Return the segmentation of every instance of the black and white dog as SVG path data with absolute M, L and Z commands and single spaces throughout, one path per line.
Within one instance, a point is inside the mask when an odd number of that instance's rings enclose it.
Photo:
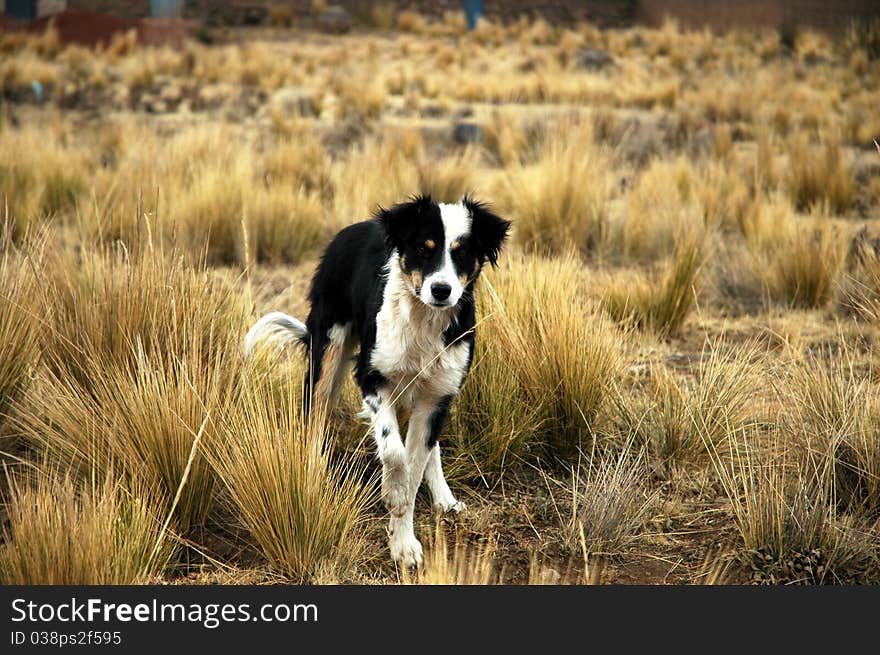
M 455 499 L 443 475 L 438 439 L 451 405 L 470 367 L 474 346 L 475 311 L 474 286 L 485 262 L 495 265 L 510 225 L 481 203 L 466 197 L 457 204 L 439 204 L 427 196 L 418 196 L 407 202 L 377 211 L 373 219 L 352 225 L 339 232 L 329 245 L 315 273 L 309 295 L 311 309 L 305 325 L 287 314 L 272 312 L 259 319 L 246 336 L 245 349 L 249 354 L 260 340 L 269 337 L 303 344 L 309 352 L 308 397 L 312 404 L 331 404 L 357 346 L 355 378 L 363 397 L 363 417 L 369 420 L 382 468 L 382 497 L 391 515 L 389 527 L 391 558 L 411 567 L 422 563 L 422 548 L 413 531 L 414 502 L 422 479 L 427 482 L 436 511 L 461 511 L 465 506 Z M 398 424 L 398 409 L 411 413 L 404 445 Z

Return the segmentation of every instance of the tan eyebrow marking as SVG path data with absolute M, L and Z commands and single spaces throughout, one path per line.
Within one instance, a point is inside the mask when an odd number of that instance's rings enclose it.
M 434 249 L 436 245 L 434 241 L 430 239 L 426 240 L 424 245 L 429 249 Z
M 459 241 L 454 241 L 450 246 L 450 250 L 453 251 L 460 247 L 460 245 L 461 245 Z

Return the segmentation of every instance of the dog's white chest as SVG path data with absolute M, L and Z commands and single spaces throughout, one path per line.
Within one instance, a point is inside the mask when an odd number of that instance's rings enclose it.
M 371 365 L 382 373 L 402 395 L 411 396 L 416 391 L 437 397 L 453 394 L 457 391 L 462 381 L 470 355 L 470 343 L 462 342 L 447 346 L 444 342 L 443 333 L 453 319 L 450 313 L 433 310 L 414 298 L 407 290 L 396 285 L 393 279 L 388 283 L 381 308 L 376 317 L 376 340 L 371 356 Z

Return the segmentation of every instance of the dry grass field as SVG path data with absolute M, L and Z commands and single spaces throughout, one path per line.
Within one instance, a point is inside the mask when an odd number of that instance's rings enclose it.
M 377 27 L 338 37 L 285 28 L 230 32 L 212 45 L 146 49 L 126 36 L 97 51 L 62 45 L 52 36 L 0 35 L 0 449 L 2 453 L 0 583 L 160 583 L 557 584 L 878 583 L 880 573 L 880 147 L 880 26 L 863 26 L 834 41 L 814 32 L 683 32 L 671 21 L 660 29 L 599 30 L 589 24 L 560 29 L 543 22 L 483 23 L 470 34 L 456 15 L 434 23 L 413 13 L 376 12 Z M 242 336 L 258 314 L 276 308 L 304 318 L 307 282 L 321 249 L 339 228 L 421 190 L 450 201 L 470 190 L 514 223 L 512 244 L 482 280 L 475 363 L 441 441 L 451 485 L 469 509 L 457 517 L 435 518 L 425 497 L 417 503 L 416 529 L 426 548 L 426 565 L 418 572 L 397 570 L 389 559 L 375 462 L 352 383 L 332 415 L 302 417 L 302 357 L 266 351 L 252 362 L 241 357 Z

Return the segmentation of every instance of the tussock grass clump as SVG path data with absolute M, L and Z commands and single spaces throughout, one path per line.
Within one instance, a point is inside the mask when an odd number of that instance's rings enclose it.
M 841 354 L 829 354 L 821 360 L 813 356 L 795 370 L 787 391 L 795 409 L 789 419 L 806 434 L 807 441 L 804 446 L 832 458 L 836 498 L 844 510 L 863 511 L 875 516 L 880 510 L 880 393 L 865 374 L 859 376 L 853 354 L 846 351 Z
M 145 249 L 140 253 L 86 251 L 76 265 L 62 256 L 55 260 L 47 260 L 46 277 L 40 281 L 43 290 L 41 300 L 49 313 L 51 328 L 48 333 L 47 364 L 62 379 L 74 379 L 88 389 L 93 381 L 87 368 L 91 360 L 128 370 L 134 369 L 141 352 L 149 360 L 173 363 L 185 352 L 198 345 L 197 353 L 209 363 L 216 354 L 219 344 L 238 339 L 246 316 L 244 305 L 221 275 L 206 269 L 192 267 L 178 259 Z
M 663 276 L 658 279 L 640 277 L 630 282 L 610 284 L 603 294 L 603 306 L 612 318 L 623 323 L 654 331 L 662 337 L 676 333 L 684 322 L 693 306 L 696 294 L 697 276 L 702 263 L 702 247 L 700 241 L 692 240 L 680 244 L 672 262 Z
M 289 379 L 280 390 L 267 388 L 267 379 L 252 379 L 237 398 L 234 409 L 224 416 L 220 435 L 207 455 L 225 488 L 233 510 L 255 539 L 271 566 L 294 581 L 304 582 L 316 575 L 344 575 L 352 565 L 358 563 L 364 545 L 361 532 L 366 510 L 374 499 L 374 485 L 362 485 L 363 472 L 355 463 L 339 464 L 331 460 L 330 446 L 333 437 L 322 411 L 314 410 L 306 418 L 303 414 L 301 400 Z
M 743 558 L 753 571 L 753 580 L 767 584 L 789 583 L 814 584 L 857 581 L 866 562 L 872 558 L 872 543 L 856 530 L 852 522 L 838 514 L 830 476 L 834 459 L 807 452 L 800 462 L 786 451 L 786 438 L 777 427 L 770 436 L 769 449 L 763 450 L 757 445 L 762 439 L 755 428 L 739 430 L 728 442 L 727 456 L 722 457 L 719 451 L 713 451 L 713 463 L 727 498 L 743 545 Z
M 573 247 L 584 253 L 591 252 L 599 247 L 607 230 L 608 204 L 612 194 L 611 153 L 593 139 L 592 129 L 588 123 L 579 124 L 566 121 L 549 131 L 537 158 L 533 163 L 513 164 L 506 168 L 497 189 L 497 204 L 514 220 L 516 241 L 543 254 L 561 254 Z
M 756 393 L 759 352 L 754 342 L 740 346 L 724 346 L 716 342 L 705 347 L 693 378 L 676 375 L 664 366 L 652 367 L 647 385 L 632 397 L 619 388 L 614 405 L 616 414 L 613 422 L 619 432 L 645 445 L 657 465 L 666 466 L 679 462 L 696 461 L 705 455 L 707 447 L 720 448 L 733 428 L 745 425 L 749 418 L 750 403 Z
M 346 224 L 378 205 L 388 206 L 416 192 L 430 194 L 439 202 L 458 202 L 466 192 L 475 192 L 475 175 L 479 160 L 479 151 L 471 147 L 453 151 L 448 156 L 438 157 L 430 153 L 421 135 L 413 131 L 405 131 L 397 135 L 388 135 L 384 138 L 350 149 L 345 159 L 334 162 L 333 169 L 334 186 L 338 190 L 334 197 L 336 216 L 342 216 Z M 380 168 L 374 164 L 378 161 L 384 162 Z
M 862 229 L 851 241 L 847 258 L 847 269 L 838 287 L 836 301 L 839 308 L 845 313 L 871 322 L 875 324 L 880 323 L 880 252 L 876 249 L 880 244 L 876 239 L 868 238 L 867 229 Z
M 669 256 L 675 251 L 676 245 L 686 235 L 691 235 L 703 229 L 703 223 L 695 198 L 696 174 L 690 162 L 681 157 L 670 161 L 658 160 L 653 162 L 642 172 L 633 188 L 626 197 L 626 214 L 615 226 L 613 237 L 616 248 L 626 259 L 644 262 L 652 262 Z
M 806 211 L 817 205 L 834 214 L 843 214 L 851 207 L 855 196 L 855 182 L 838 138 L 831 138 L 819 146 L 811 146 L 806 136 L 800 134 L 789 143 L 789 159 L 784 184 L 793 204 L 798 211 Z
M 0 201 L 11 217 L 16 239 L 53 216 L 72 213 L 79 199 L 86 190 L 85 172 L 93 166 L 84 150 L 78 150 L 68 143 L 65 136 L 50 128 L 41 130 L 31 127 L 18 130 L 0 130 L 0 151 L 15 154 L 0 161 Z
M 22 435 L 53 462 L 66 469 L 107 471 L 113 466 L 144 481 L 167 508 L 186 473 L 187 479 L 175 511 L 176 527 L 183 531 L 202 524 L 213 503 L 214 475 L 194 442 L 204 436 L 206 443 L 241 374 L 239 348 L 244 312 L 236 299 L 207 275 L 168 261 L 158 255 L 146 254 L 136 262 L 119 257 L 90 255 L 83 259 L 81 272 L 67 270 L 45 288 L 43 300 L 48 316 L 44 342 L 45 372 L 27 397 L 15 407 L 15 422 Z
M 22 397 L 30 381 L 31 371 L 36 364 L 39 354 L 39 342 L 33 303 L 35 287 L 31 269 L 23 255 L 12 250 L 5 235 L 0 235 L 0 307 L 0 429 L 4 425 L 9 407 Z M 6 450 L 1 445 L 0 450 Z
M 576 455 L 578 447 L 590 440 L 600 411 L 607 399 L 611 384 L 618 371 L 620 355 L 614 328 L 583 299 L 583 271 L 574 256 L 553 260 L 509 258 L 481 295 L 480 335 L 472 374 L 464 386 L 450 430 L 455 441 L 459 463 L 470 463 L 483 475 L 525 456 L 546 455 L 564 460 Z
M 634 455 L 629 447 L 613 452 L 609 450 L 600 450 L 594 447 L 573 469 L 571 490 L 572 500 L 570 521 L 566 527 L 568 540 L 572 548 L 581 544 L 588 556 L 618 554 L 637 540 L 651 517 L 658 501 L 658 492 L 648 487 L 649 474 L 644 450 Z
M 403 584 L 436 585 L 483 585 L 502 584 L 503 571 L 496 570 L 493 543 L 490 541 L 475 548 L 468 546 L 465 540 L 459 540 L 451 550 L 445 532 L 439 520 L 435 527 L 432 543 L 427 546 L 424 565 L 415 579 L 410 576 L 408 571 L 404 569 Z
M 843 258 L 843 245 L 837 233 L 829 223 L 816 221 L 813 226 L 798 227 L 788 238 L 773 244 L 771 253 L 765 253 L 758 261 L 763 268 L 762 272 L 765 283 L 771 297 L 792 307 L 813 308 L 824 306 L 832 297 Z
M 324 220 L 324 209 L 320 195 L 296 192 L 279 185 L 256 191 L 245 196 L 243 205 L 244 217 L 242 229 L 247 231 L 243 244 L 249 250 L 246 261 L 275 264 L 299 262 L 316 250 L 318 245 L 329 237 Z
M 102 472 L 118 466 L 128 475 L 138 477 L 151 491 L 158 506 L 169 510 L 180 485 L 186 479 L 178 501 L 174 507 L 175 528 L 185 533 L 202 525 L 214 503 L 215 477 L 201 451 L 214 433 L 212 420 L 223 411 L 229 388 L 221 378 L 219 362 L 233 354 L 227 349 L 215 355 L 218 361 L 211 368 L 203 367 L 196 357 L 184 358 L 174 364 L 148 359 L 142 350 L 130 371 L 103 364 L 101 360 L 89 359 L 91 385 L 86 388 L 74 381 L 49 374 L 17 410 L 16 421 L 26 440 L 40 448 L 55 463 L 82 471 L 90 467 Z
M 844 242 L 835 226 L 826 218 L 798 216 L 793 213 L 790 205 L 784 199 L 774 196 L 769 200 L 759 195 L 744 214 L 740 227 L 748 252 L 745 258 L 746 270 L 762 294 L 777 302 L 796 308 L 817 308 L 825 305 L 833 296 L 844 259 Z
M 173 542 L 162 532 L 162 517 L 155 515 L 149 493 L 139 486 L 128 487 L 109 477 L 103 482 L 93 480 L 90 484 L 76 483 L 69 477 L 49 471 L 32 480 L 15 478 L 11 479 L 6 506 L 8 520 L 5 543 L 0 548 L 0 585 L 124 585 L 149 583 L 163 573 L 173 553 Z

